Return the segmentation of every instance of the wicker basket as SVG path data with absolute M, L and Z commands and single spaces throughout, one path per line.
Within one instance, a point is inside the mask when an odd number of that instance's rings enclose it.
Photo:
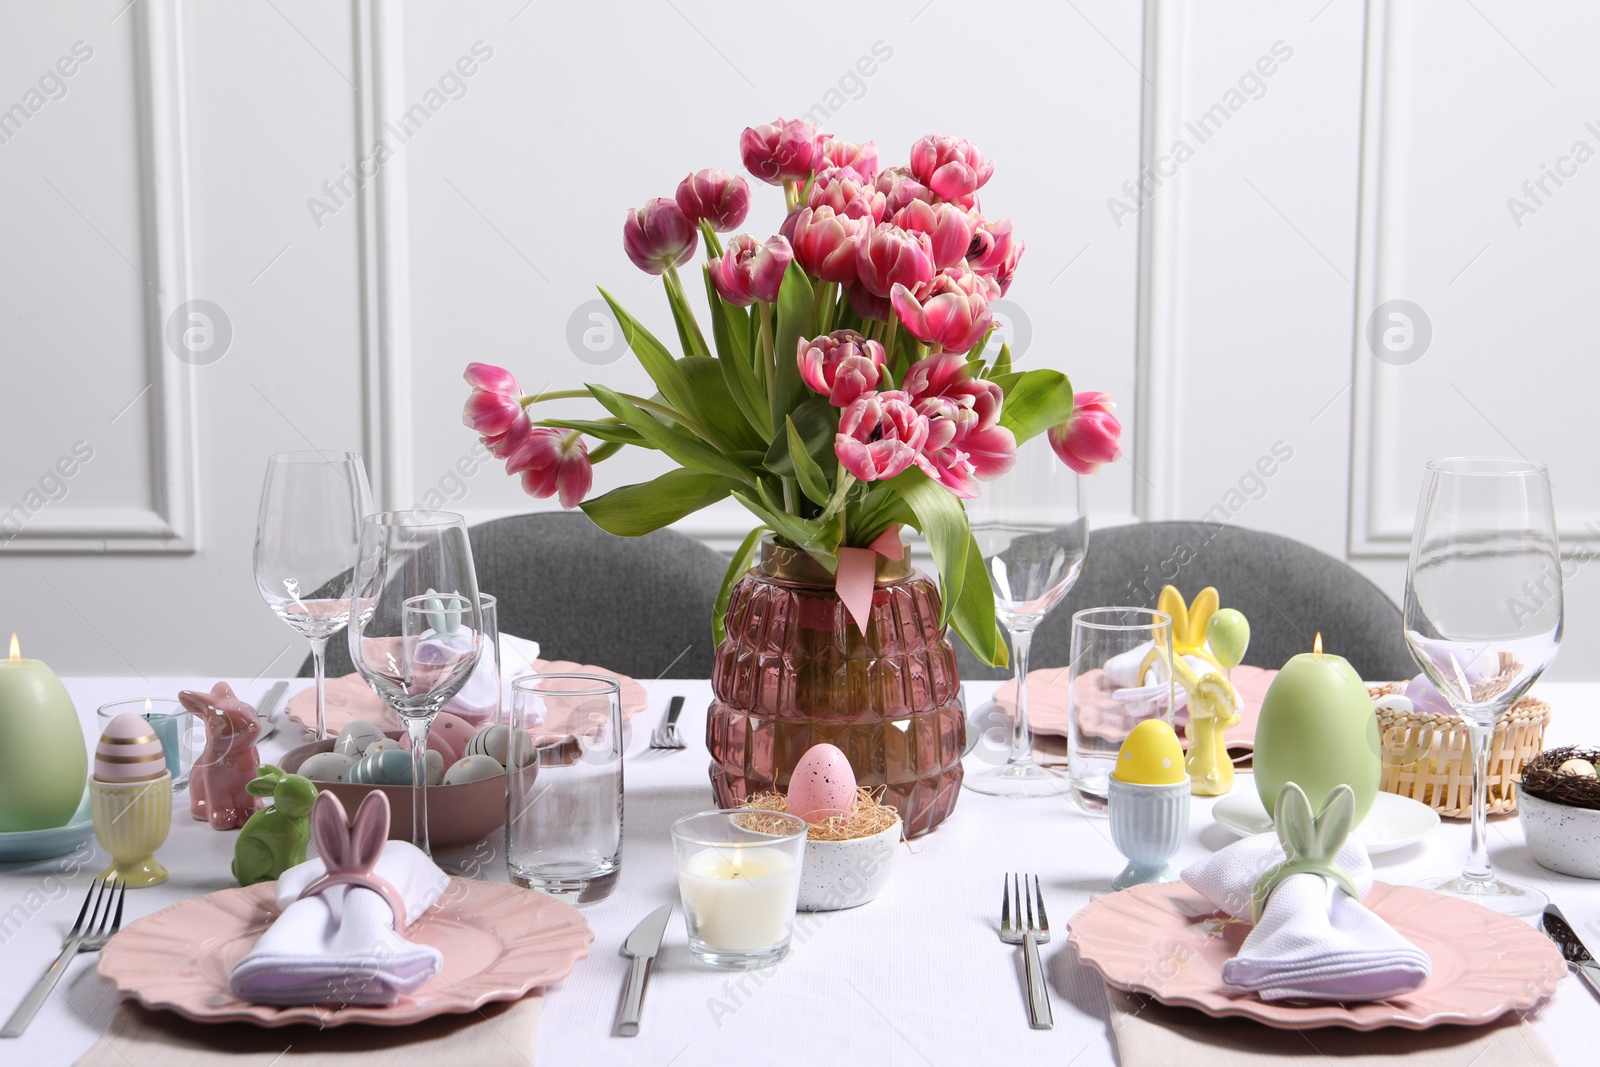
M 1377 708 L 1382 754 L 1381 789 L 1425 803 L 1446 817 L 1470 817 L 1472 797 L 1469 737 L 1465 724 L 1458 716 Z M 1492 815 L 1515 811 L 1515 784 L 1526 762 L 1541 751 L 1551 708 L 1544 702 L 1526 695 L 1497 723 L 1490 740 L 1488 758 L 1488 810 Z M 1374 699 L 1403 691 L 1405 682 L 1368 685 Z

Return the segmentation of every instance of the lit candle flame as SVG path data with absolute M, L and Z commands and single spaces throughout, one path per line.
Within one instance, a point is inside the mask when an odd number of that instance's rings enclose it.
M 144 705 L 144 712 L 147 717 L 151 714 L 153 709 L 151 698 L 146 698 Z
M 21 661 L 20 645 L 17 633 L 13 632 L 11 636 L 9 660 L 12 663 L 17 663 Z
M 1313 649 L 1313 654 L 1318 655 L 1322 655 L 1322 640 L 1320 631 L 1315 634 Z

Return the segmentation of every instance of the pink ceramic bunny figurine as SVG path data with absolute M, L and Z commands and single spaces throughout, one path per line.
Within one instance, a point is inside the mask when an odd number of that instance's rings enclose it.
M 386 845 L 390 821 L 389 800 L 383 792 L 375 790 L 365 796 L 353 820 L 347 821 L 344 806 L 332 792 L 319 792 L 312 813 L 312 836 L 326 872 L 301 891 L 301 899 L 341 886 L 369 889 L 379 894 L 394 913 L 396 930 L 406 927 L 406 906 L 393 884 L 373 873 Z
M 193 765 L 190 782 L 191 816 L 208 821 L 214 830 L 239 829 L 258 808 L 260 799 L 250 794 L 247 787 L 256 776 L 260 761 L 255 743 L 262 730 L 255 710 L 237 697 L 225 682 L 220 682 L 209 692 L 185 691 L 178 694 L 181 705 L 204 721 L 207 739 L 203 754 Z

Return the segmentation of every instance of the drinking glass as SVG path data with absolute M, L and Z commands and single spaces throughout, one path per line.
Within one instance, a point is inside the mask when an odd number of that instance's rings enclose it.
M 370 493 L 361 456 L 350 452 L 301 451 L 270 455 L 261 496 L 254 550 L 254 570 L 259 592 L 279 618 L 309 641 L 313 658 L 317 741 L 325 736 L 324 659 L 327 640 L 347 623 L 351 576 L 361 534 L 361 518 L 371 511 Z
M 462 689 L 476 665 L 481 644 L 482 610 L 467 532 L 461 516 L 446 512 L 402 511 L 369 515 L 364 519 L 348 609 L 350 654 L 356 669 L 407 728 L 413 757 L 413 844 L 429 853 L 425 759 L 429 729 L 439 710 Z
M 508 784 L 506 842 L 508 871 L 512 881 L 582 905 L 602 900 L 613 892 L 620 869 L 623 821 L 623 731 L 619 683 L 615 678 L 571 673 L 522 676 L 514 681 L 507 763 Z
M 446 708 L 476 727 L 503 722 L 502 677 L 498 633 L 497 598 L 489 594 L 480 594 L 482 640 L 478 663 L 467 682 Z
M 671 827 L 681 901 L 690 948 L 695 959 L 712 966 L 737 969 L 766 967 L 785 957 L 790 945 L 808 829 L 805 821 L 791 814 L 750 809 L 701 812 L 678 819 Z
M 171 773 L 173 793 L 187 789 L 196 755 L 203 751 L 205 744 L 204 726 L 178 700 L 169 698 L 121 699 L 100 706 L 97 713 L 101 732 L 117 716 L 124 713 L 134 713 L 148 722 L 162 745 L 167 769 Z
M 1099 815 L 1106 812 L 1110 777 L 1123 742 L 1138 723 L 1158 717 L 1173 725 L 1176 693 L 1170 660 L 1173 654 L 1171 617 L 1163 611 L 1139 607 L 1107 607 L 1081 610 L 1073 615 L 1068 673 L 1069 777 L 1074 802 L 1083 811 Z
M 1007 796 L 1061 795 L 1064 786 L 1058 774 L 1033 762 L 1027 706 L 1026 680 L 1032 633 L 1071 588 L 1081 573 L 1090 536 L 1079 476 L 1058 459 L 1042 434 L 1018 447 L 1015 467 L 1003 477 L 985 485 L 981 496 L 966 503 L 970 526 L 993 587 L 997 619 L 1009 635 L 1016 696 L 1008 757 L 1004 765 L 964 778 L 966 787 L 985 794 Z
M 1416 517 L 1404 596 L 1404 636 L 1414 661 L 1467 724 L 1473 768 L 1472 832 L 1468 864 L 1461 874 L 1428 885 L 1436 891 L 1468 899 L 1506 914 L 1529 917 L 1542 911 L 1548 900 L 1542 892 L 1495 878 L 1487 852 L 1487 748 L 1495 725 L 1555 659 L 1563 629 L 1562 568 L 1550 485 L 1545 465 L 1520 459 L 1454 458 L 1429 461 Z

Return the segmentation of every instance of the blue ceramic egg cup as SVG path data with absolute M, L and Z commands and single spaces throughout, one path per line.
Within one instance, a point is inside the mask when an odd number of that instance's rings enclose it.
M 1181 782 L 1165 785 L 1134 784 L 1111 778 L 1108 785 L 1109 820 L 1113 842 L 1130 862 L 1113 881 L 1113 887 L 1120 890 L 1134 885 L 1177 881 L 1179 876 L 1168 864 L 1187 836 L 1191 802 L 1191 785 L 1187 775 Z

